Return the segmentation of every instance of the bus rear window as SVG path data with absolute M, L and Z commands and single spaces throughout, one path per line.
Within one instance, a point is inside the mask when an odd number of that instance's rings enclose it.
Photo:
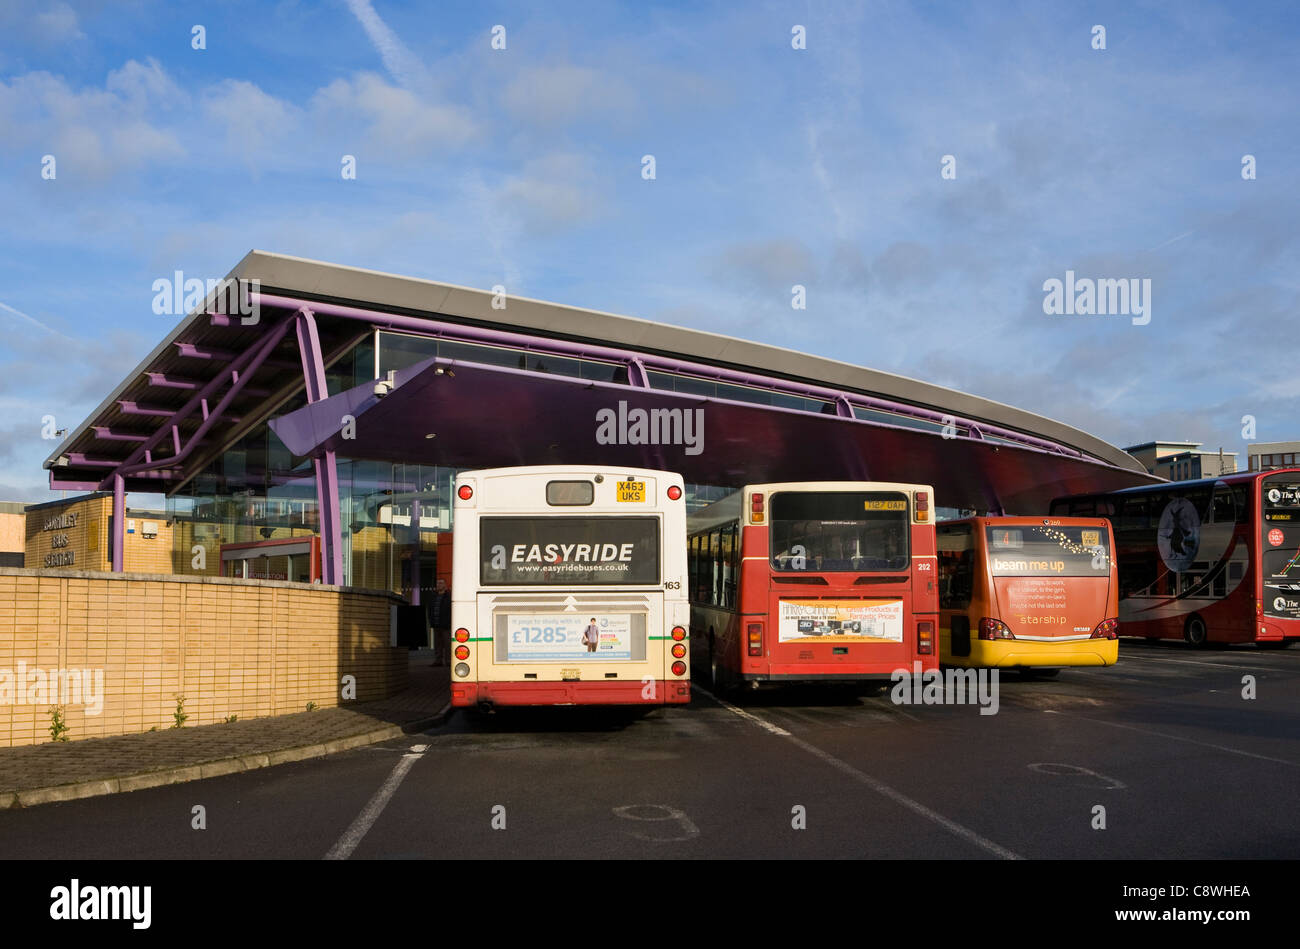
M 547 516 L 537 517 L 481 517 L 480 522 L 480 581 L 482 586 L 524 585 L 598 586 L 616 584 L 658 585 L 660 577 L 660 534 L 658 517 L 596 516 Z
M 773 494 L 770 504 L 771 566 L 780 571 L 838 572 L 901 571 L 909 568 L 909 503 L 906 495 L 899 492 L 787 492 Z
M 1111 566 L 1109 537 L 1105 527 L 1097 526 L 1020 525 L 1008 527 L 986 526 L 986 532 L 991 576 L 1108 576 Z

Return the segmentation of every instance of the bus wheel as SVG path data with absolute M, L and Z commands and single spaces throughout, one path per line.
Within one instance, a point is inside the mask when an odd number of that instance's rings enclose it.
M 1208 631 L 1204 620 L 1197 614 L 1193 614 L 1186 623 L 1184 636 L 1188 644 L 1195 648 L 1205 648 L 1208 643 Z

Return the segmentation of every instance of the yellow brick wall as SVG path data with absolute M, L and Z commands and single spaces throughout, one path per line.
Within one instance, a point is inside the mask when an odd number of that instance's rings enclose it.
M 17 694 L 15 678 L 24 662 L 27 670 L 101 670 L 103 678 L 103 711 L 93 716 L 83 704 L 63 703 L 69 740 L 171 728 L 178 695 L 185 697 L 186 726 L 217 723 L 233 713 L 241 719 L 303 711 L 309 701 L 323 708 L 348 703 L 340 701 L 340 680 L 346 673 L 356 677 L 356 702 L 384 698 L 407 686 L 407 650 L 389 646 L 389 595 L 277 582 L 38 571 L 0 567 L 0 746 L 47 742 L 54 696 Z
M 25 516 L 20 513 L 0 513 L 0 551 L 7 552 L 25 552 Z
M 49 506 L 29 511 L 25 516 L 24 566 L 33 569 L 65 569 L 107 571 L 111 569 L 111 550 L 108 532 L 112 509 L 111 495 L 70 500 L 67 504 Z M 135 523 L 135 531 L 124 535 L 124 570 L 128 572 L 163 574 L 172 573 L 173 530 L 163 513 L 134 511 L 127 508 L 126 521 Z M 72 563 L 45 568 L 45 559 L 50 553 L 72 553 Z M 66 515 L 76 515 L 75 526 L 45 528 L 49 520 Z M 144 521 L 154 522 L 158 528 L 156 537 L 146 538 L 143 533 Z M 55 547 L 56 538 L 66 538 L 67 546 Z

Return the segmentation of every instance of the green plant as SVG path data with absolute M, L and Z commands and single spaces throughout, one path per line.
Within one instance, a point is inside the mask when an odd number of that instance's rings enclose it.
M 318 708 L 317 704 L 313 701 L 309 701 L 306 706 L 306 710 L 310 712 Z
M 52 740 L 57 741 L 69 741 L 67 734 L 68 727 L 65 723 L 63 709 L 61 706 L 55 706 L 50 709 L 51 717 L 50 732 Z
M 184 711 L 185 697 L 178 695 L 176 698 L 177 703 L 175 712 L 172 714 L 175 721 L 174 728 L 179 728 L 183 727 L 185 722 L 189 717 Z
M 223 723 L 229 724 L 237 721 L 237 714 L 231 714 L 223 719 Z
M 155 725 L 155 726 L 150 727 L 149 732 L 155 732 L 159 730 L 159 726 Z

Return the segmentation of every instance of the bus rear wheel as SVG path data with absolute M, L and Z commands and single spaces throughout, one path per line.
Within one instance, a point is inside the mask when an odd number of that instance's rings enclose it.
M 1204 621 L 1199 615 L 1194 614 L 1186 622 L 1184 636 L 1187 643 L 1194 648 L 1205 648 L 1208 643 L 1208 630 Z

